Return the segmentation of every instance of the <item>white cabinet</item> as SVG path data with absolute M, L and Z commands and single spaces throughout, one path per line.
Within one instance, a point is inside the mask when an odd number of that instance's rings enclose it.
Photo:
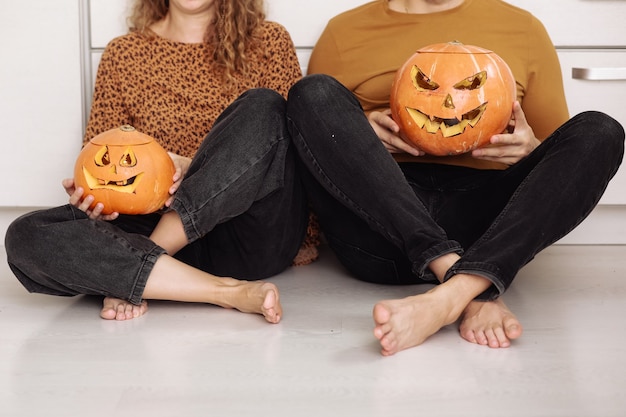
M 79 0 L 86 5 L 88 12 L 87 18 L 89 23 L 89 44 L 92 49 L 103 49 L 109 41 L 115 37 L 123 34 L 127 32 L 127 27 L 126 20 L 130 12 L 131 0 Z
M 1 0 L 0 5 L 0 15 L 3 21 L 0 27 L 0 51 L 2 58 L 0 69 L 0 129 L 3 149 L 0 153 L 0 175 L 3 180 L 0 207 L 28 207 L 57 205 L 68 201 L 60 183 L 63 178 L 72 176 L 74 158 L 80 149 L 82 137 L 82 79 L 79 8 L 78 0 L 47 0 L 13 1 Z
M 304 49 L 312 49 L 327 23 L 331 18 L 340 13 L 366 3 L 364 0 L 323 0 L 313 1 L 291 0 L 266 0 L 268 19 L 278 22 L 286 27 L 294 41 L 296 47 Z
M 626 12 L 626 0 L 509 0 L 509 2 L 531 12 L 543 22 L 557 49 L 563 73 L 566 96 L 570 112 L 573 115 L 585 110 L 597 110 L 605 112 L 618 120 L 622 125 L 626 125 L 626 106 L 622 105 L 626 97 L 626 27 L 623 22 Z M 624 164 L 611 182 L 600 204 L 605 205 L 626 205 L 626 164 Z
M 509 3 L 515 5 L 531 12 L 544 23 L 553 41 L 557 48 L 566 47 L 626 47 L 626 33 L 624 27 L 624 19 L 626 15 L 626 0 L 505 0 Z

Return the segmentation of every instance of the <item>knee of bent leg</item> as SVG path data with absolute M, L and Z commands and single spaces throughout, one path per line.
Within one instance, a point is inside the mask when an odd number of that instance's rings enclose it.
M 587 131 L 591 133 L 593 141 L 586 141 L 590 146 L 594 146 L 616 156 L 622 157 L 624 150 L 624 129 L 620 123 L 610 116 L 604 113 L 596 111 L 586 111 L 576 116 L 582 125 L 586 126 Z
M 339 82 L 329 75 L 321 74 L 313 74 L 305 77 L 292 86 L 289 92 L 289 102 L 297 101 L 309 106 L 314 106 L 318 103 L 324 102 L 329 97 L 335 96 L 338 89 L 345 90 L 345 89 Z
M 74 212 L 70 205 L 66 205 L 46 210 L 40 210 L 28 213 L 21 216 L 14 220 L 7 229 L 5 236 L 5 247 L 8 260 L 15 259 L 37 259 L 48 255 L 56 250 L 59 243 L 58 229 L 51 227 L 55 224 L 59 224 L 65 221 L 75 219 Z
M 616 152 L 622 157 L 624 153 L 624 147 L 625 133 L 624 128 L 618 121 L 611 117 L 607 115 L 603 114 L 604 118 L 604 123 L 603 125 L 607 133 L 607 136 L 610 137 L 613 142 L 613 146 Z
M 9 262 L 17 256 L 24 256 L 32 246 L 32 242 L 37 235 L 37 224 L 33 218 L 33 214 L 29 213 L 19 217 L 12 222 L 7 229 L 5 236 L 5 248 Z
M 277 92 L 268 88 L 254 88 L 247 91 L 240 96 L 240 99 L 245 99 L 244 101 L 253 107 L 254 112 L 251 114 L 260 114 L 262 119 L 268 115 L 284 113 L 286 100 Z

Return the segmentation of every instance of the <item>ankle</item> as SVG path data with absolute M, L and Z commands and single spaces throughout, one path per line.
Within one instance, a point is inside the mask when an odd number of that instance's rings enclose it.
M 440 283 L 443 283 L 445 275 L 448 271 L 461 257 L 456 253 L 448 253 L 437 258 L 430 262 L 429 267 Z
M 436 286 L 426 293 L 434 298 L 433 306 L 436 306 L 439 310 L 439 317 L 443 320 L 441 324 L 444 325 L 448 325 L 453 323 L 459 319 L 463 313 L 464 309 L 464 305 L 466 305 L 464 297 L 456 292 L 455 288 L 444 283 Z
M 474 299 L 491 285 L 491 282 L 485 278 L 475 275 L 463 274 L 459 274 L 453 276 L 445 282 L 435 287 L 431 291 L 436 292 L 439 297 L 447 304 L 448 317 L 451 323 L 457 320 L 464 312 L 467 307 Z
M 483 276 L 463 273 L 459 273 L 448 278 L 446 282 L 456 289 L 456 291 L 464 295 L 468 298 L 468 303 L 485 291 L 492 285 L 492 282 Z

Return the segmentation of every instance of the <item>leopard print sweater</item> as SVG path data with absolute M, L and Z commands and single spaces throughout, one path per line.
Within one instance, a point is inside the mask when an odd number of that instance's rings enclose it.
M 170 41 L 154 34 L 150 36 L 135 32 L 114 39 L 106 46 L 98 68 L 91 111 L 85 134 L 85 141 L 104 131 L 129 123 L 138 130 L 155 138 L 168 151 L 191 158 L 217 118 L 230 103 L 249 88 L 262 87 L 273 89 L 286 96 L 289 88 L 301 77 L 301 71 L 292 41 L 286 30 L 277 23 L 267 22 L 261 27 L 266 50 L 251 50 L 248 54 L 252 62 L 250 72 L 237 77 L 231 92 L 223 92 L 221 75 L 207 57 L 208 53 L 206 44 L 192 44 Z
M 134 126 L 137 130 L 153 137 L 169 152 L 192 158 L 217 118 L 230 103 L 249 88 L 263 87 L 273 89 L 286 97 L 289 89 L 302 75 L 291 37 L 283 26 L 273 22 L 265 22 L 261 27 L 264 48 L 250 50 L 247 54 L 252 63 L 248 74 L 236 76 L 233 87 L 226 93 L 222 87 L 222 75 L 209 60 L 210 52 L 206 44 L 190 44 L 171 41 L 152 33 L 148 35 L 135 32 L 113 39 L 104 50 L 98 67 L 90 117 L 85 131 L 84 142 L 105 131 L 126 124 Z M 312 214 L 304 244 L 293 263 L 299 265 L 310 263 L 317 258 L 318 226 Z

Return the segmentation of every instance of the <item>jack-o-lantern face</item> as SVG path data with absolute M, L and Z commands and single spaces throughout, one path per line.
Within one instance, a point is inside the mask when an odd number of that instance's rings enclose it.
M 165 150 L 151 137 L 136 131 L 132 126 L 125 125 L 105 132 L 91 139 L 83 148 L 76 161 L 74 176 L 75 185 L 84 189 L 86 195 L 93 195 L 95 199 L 91 209 L 99 202 L 104 205 L 103 214 L 115 212 L 127 214 L 147 214 L 162 208 L 169 195 L 169 189 L 172 185 L 175 168 L 171 159 Z
M 439 156 L 466 153 L 489 142 L 491 136 L 505 131 L 511 116 L 516 90 L 515 82 L 509 66 L 497 55 L 491 51 L 474 46 L 452 42 L 427 46 L 419 50 L 408 59 L 396 74 L 390 96 L 390 105 L 393 118 L 399 126 L 404 137 L 426 153 Z

